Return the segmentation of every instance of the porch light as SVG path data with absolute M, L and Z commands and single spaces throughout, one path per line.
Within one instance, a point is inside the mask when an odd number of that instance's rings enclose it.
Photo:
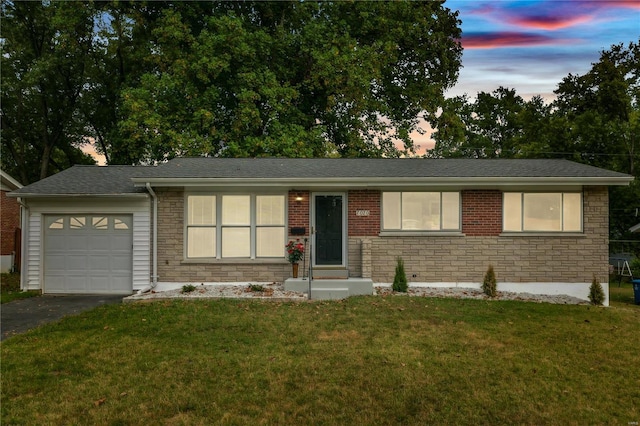
M 296 196 L 295 199 L 296 202 L 300 202 L 303 201 L 303 197 L 301 196 Z

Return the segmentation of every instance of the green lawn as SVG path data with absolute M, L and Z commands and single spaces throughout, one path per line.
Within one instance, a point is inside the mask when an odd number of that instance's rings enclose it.
M 8 303 L 14 300 L 32 297 L 40 295 L 40 291 L 30 291 L 22 292 L 20 289 L 20 275 L 15 273 L 2 273 L 0 276 L 0 304 Z
M 107 425 L 168 424 L 620 424 L 640 421 L 640 307 L 617 301 L 612 308 L 492 301 L 390 297 L 354 297 L 345 301 L 284 303 L 229 300 L 203 301 L 170 301 L 106 306 L 9 339 L 0 345 L 2 382 L 1 424 L 103 424 Z

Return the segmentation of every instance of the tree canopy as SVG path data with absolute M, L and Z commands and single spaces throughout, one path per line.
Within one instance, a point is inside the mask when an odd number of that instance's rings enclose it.
M 39 169 L 39 175 L 18 175 L 26 184 L 83 159 L 78 147 L 90 140 L 111 164 L 152 163 L 183 155 L 240 156 L 398 156 L 414 149 L 410 136 L 422 119 L 432 120 L 444 99 L 444 92 L 456 83 L 462 53 L 458 15 L 439 2 L 88 2 L 77 8 L 77 3 L 7 1 L 2 4 L 3 33 L 2 141 L 2 165 L 10 171 Z
M 539 96 L 527 101 L 516 94 L 515 90 L 501 87 L 491 93 L 480 92 L 472 102 L 466 95 L 446 100 L 436 121 L 435 148 L 426 155 L 433 157 L 510 158 L 564 158 L 640 177 L 640 44 L 632 42 L 627 45 L 618 44 L 601 53 L 599 61 L 584 75 L 569 75 L 560 82 L 555 92 L 557 99 L 547 105 Z M 610 236 L 612 240 L 630 240 L 636 238 L 627 230 L 640 221 L 636 213 L 640 206 L 640 183 L 637 178 L 629 187 L 611 187 L 610 192 Z

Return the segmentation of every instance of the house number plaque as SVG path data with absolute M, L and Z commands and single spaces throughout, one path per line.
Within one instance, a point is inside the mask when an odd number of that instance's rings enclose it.
M 356 216 L 370 216 L 370 210 L 356 210 Z

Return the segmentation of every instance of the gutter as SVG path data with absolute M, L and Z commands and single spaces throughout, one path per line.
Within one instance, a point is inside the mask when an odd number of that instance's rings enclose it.
M 251 178 L 232 178 L 228 177 L 216 178 L 156 178 L 144 181 L 139 178 L 132 178 L 135 187 L 143 186 L 150 182 L 159 185 L 172 187 L 179 186 L 190 186 L 194 187 L 203 186 L 221 185 L 227 187 L 255 187 L 303 185 L 310 188 L 318 187 L 351 188 L 355 186 L 363 188 L 388 188 L 412 186 L 417 187 L 467 187 L 471 189 L 494 188 L 504 188 L 527 185 L 539 187 L 544 186 L 627 186 L 634 180 L 633 176 L 622 175 L 605 177 L 511 177 L 360 177 L 278 178 L 261 177 Z
M 153 259 L 152 266 L 152 280 L 151 284 L 138 291 L 138 294 L 142 294 L 147 292 L 156 287 L 158 282 L 158 276 L 157 269 L 158 271 L 157 256 L 157 232 L 158 228 L 157 224 L 158 212 L 158 205 L 157 196 L 151 187 L 151 185 L 148 181 L 145 186 L 147 190 L 151 196 L 153 200 L 153 226 L 152 233 L 153 231 L 152 246 L 152 255 Z
M 145 198 L 148 196 L 144 193 L 124 193 L 102 194 L 79 193 L 73 194 L 67 194 L 61 193 L 57 194 L 51 193 L 34 193 L 20 192 L 18 193 L 14 192 L 7 193 L 7 197 L 28 198 L 59 198 L 63 197 L 76 198 L 80 197 L 109 198 Z
M 27 251 L 28 239 L 28 213 L 29 209 L 20 196 L 17 199 L 18 204 L 21 206 L 21 240 L 22 238 L 20 249 L 21 253 L 20 260 L 21 264 L 19 265 L 20 271 L 20 287 L 22 291 L 26 291 L 26 282 L 28 279 L 28 274 L 24 266 L 27 262 L 27 257 L 28 249 Z

